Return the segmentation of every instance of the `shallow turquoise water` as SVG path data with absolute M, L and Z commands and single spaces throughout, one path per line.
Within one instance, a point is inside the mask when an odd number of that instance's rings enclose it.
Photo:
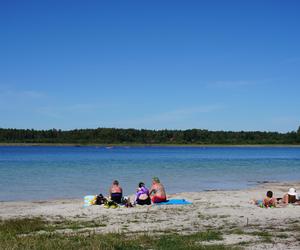
M 300 180 L 300 148 L 280 147 L 276 148 L 262 147 L 247 148 L 243 147 L 201 147 L 197 148 L 183 147 L 116 147 L 112 148 L 98 147 L 1 147 L 0 148 L 0 200 L 4 201 L 11 200 L 29 200 L 63 198 L 80 198 L 87 194 L 107 193 L 109 186 L 114 179 L 118 179 L 123 187 L 125 195 L 134 193 L 138 182 L 143 180 L 149 187 L 152 176 L 158 176 L 165 185 L 168 193 L 188 191 L 197 191 L 211 189 L 234 189 L 245 188 L 263 181 L 289 181 Z

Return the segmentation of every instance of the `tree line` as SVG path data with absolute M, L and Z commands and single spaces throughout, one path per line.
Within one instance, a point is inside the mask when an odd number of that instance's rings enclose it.
M 172 145 L 179 144 L 186 144 L 205 145 L 209 144 L 240 145 L 263 144 L 288 144 L 295 145 L 300 144 L 300 126 L 297 131 L 287 132 L 288 133 L 252 131 L 241 131 L 237 132 L 227 131 L 211 131 L 203 129 L 173 130 L 157 130 L 135 129 L 104 128 L 90 129 L 59 130 L 55 129 L 45 130 L 21 129 L 10 129 L 0 128 L 0 143 L 31 143 L 76 144 L 150 144 L 168 144 Z

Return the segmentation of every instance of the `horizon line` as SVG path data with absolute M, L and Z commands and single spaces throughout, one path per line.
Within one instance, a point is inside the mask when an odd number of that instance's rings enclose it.
M 46 129 L 46 128 L 41 129 L 31 128 L 15 128 L 1 127 L 0 125 L 0 129 L 9 130 L 23 130 L 44 131 L 48 131 L 52 130 L 65 132 L 77 130 L 87 130 L 106 129 L 127 130 L 139 130 L 137 131 L 145 130 L 157 132 L 162 131 L 182 131 L 195 130 L 199 130 L 211 132 L 226 132 L 231 133 L 229 132 L 238 133 L 243 133 L 241 132 L 248 133 L 256 132 L 265 133 L 277 133 L 282 134 L 293 133 L 297 133 L 297 131 L 300 131 L 300 126 L 295 130 L 284 132 L 275 131 L 267 130 L 211 130 L 204 128 L 196 128 L 180 129 L 162 128 L 158 129 L 142 128 L 134 128 L 130 127 L 126 128 L 118 127 L 104 127 L 88 128 L 90 127 L 84 128 L 73 128 L 69 129 L 51 128 Z

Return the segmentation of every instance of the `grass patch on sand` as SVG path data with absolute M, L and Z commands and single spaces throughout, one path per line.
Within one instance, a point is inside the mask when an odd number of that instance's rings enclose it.
M 208 230 L 206 231 L 200 232 L 190 235 L 184 236 L 192 240 L 194 239 L 198 241 L 204 241 L 223 240 L 222 233 L 218 231 Z
M 288 239 L 289 237 L 289 235 L 285 233 L 279 233 L 281 234 L 277 234 L 276 237 L 283 239 Z
M 97 221 L 80 221 L 66 220 L 52 221 L 52 222 L 44 220 L 43 218 L 38 217 L 34 218 L 14 219 L 0 221 L 0 236 L 6 235 L 10 235 L 31 234 L 40 231 L 49 232 L 53 232 L 57 230 L 69 229 L 74 230 L 85 228 L 105 227 L 107 225 Z
M 242 235 L 247 234 L 240 228 L 236 228 L 232 229 L 226 232 L 227 234 L 231 234 Z
M 85 228 L 89 228 L 104 227 L 107 225 L 99 221 L 79 221 L 67 220 L 63 220 L 61 221 L 56 221 L 52 223 L 48 226 L 51 227 L 53 227 L 54 231 L 56 229 L 70 229 L 75 230 Z
M 89 232 L 81 233 L 60 233 L 55 231 L 64 228 L 64 229 L 83 228 L 84 225 L 89 226 L 99 226 L 99 224 L 93 224 L 82 222 L 71 222 L 62 220 L 60 223 L 47 221 L 40 218 L 33 218 L 29 219 L 17 219 L 0 221 L 0 243 L 1 249 L 88 249 L 217 249 L 233 249 L 222 245 L 202 245 L 201 242 L 216 240 L 222 240 L 222 233 L 217 231 L 210 230 L 188 235 L 182 235 L 171 233 L 166 233 L 162 235 L 136 235 L 114 234 L 97 234 Z
M 272 243 L 272 236 L 269 232 L 263 231 L 254 231 L 256 232 L 247 233 L 250 235 L 262 237 L 260 238 L 262 239 L 264 243 Z
M 11 236 L 19 234 L 26 234 L 35 232 L 48 229 L 49 225 L 47 221 L 46 221 L 41 218 L 38 217 L 36 218 L 12 219 L 3 221 L 0 222 L 0 235 L 2 240 L 2 236 Z
M 270 243 L 274 242 L 272 240 L 273 235 L 267 231 L 255 231 L 249 232 L 243 230 L 243 229 L 236 227 L 238 228 L 235 228 L 224 232 L 226 233 L 230 235 L 230 234 L 243 235 L 247 235 L 256 236 L 260 237 L 262 242 L 265 243 Z M 287 238 L 286 235 L 280 234 L 282 235 L 278 235 L 279 238 Z

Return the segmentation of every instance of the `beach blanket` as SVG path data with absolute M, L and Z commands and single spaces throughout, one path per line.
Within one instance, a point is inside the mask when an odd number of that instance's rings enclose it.
M 170 199 L 164 202 L 159 203 L 155 203 L 155 205 L 188 205 L 193 203 L 188 201 L 187 201 L 184 199 Z
M 87 207 L 95 204 L 97 196 L 95 195 L 86 195 L 88 196 L 84 196 L 84 205 L 82 206 Z

